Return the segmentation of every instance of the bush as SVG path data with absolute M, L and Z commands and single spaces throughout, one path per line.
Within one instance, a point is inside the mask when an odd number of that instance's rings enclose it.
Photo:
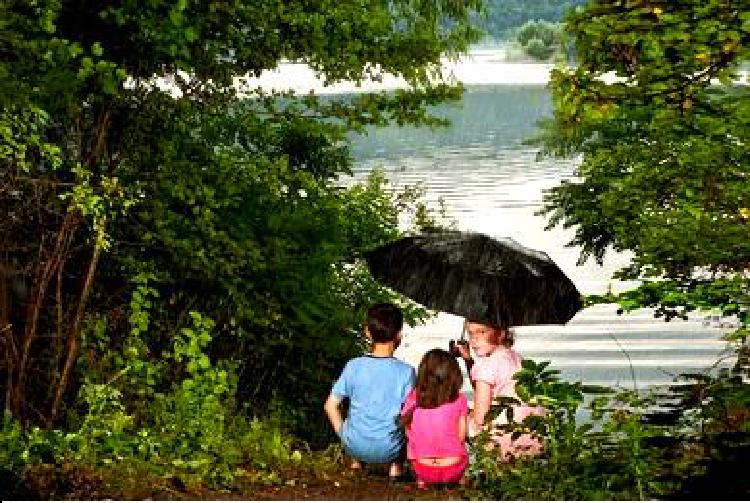
M 715 377 L 699 375 L 683 376 L 692 382 L 672 386 L 668 393 L 640 393 L 591 387 L 560 381 L 557 371 L 547 369 L 547 364 L 524 361 L 523 370 L 517 374 L 517 392 L 523 400 L 547 407 L 548 416 L 528 418 L 521 424 L 511 424 L 505 428 L 509 431 L 532 431 L 544 440 L 547 450 L 541 457 L 517 459 L 509 463 L 498 463 L 496 453 L 480 448 L 481 440 L 472 446 L 476 459 L 470 469 L 470 477 L 475 480 L 477 497 L 501 500 L 527 499 L 546 500 L 595 500 L 672 498 L 703 499 L 710 495 L 720 499 L 746 496 L 750 487 L 742 473 L 741 459 L 750 453 L 750 384 L 734 371 L 726 371 Z M 581 422 L 576 420 L 582 410 L 591 419 Z
M 552 54 L 553 54 L 555 49 L 551 46 L 545 45 L 543 41 L 537 38 L 532 38 L 525 47 L 527 54 L 534 58 L 538 60 L 544 60 L 549 59 Z
M 293 449 L 293 439 L 277 427 L 257 419 L 248 420 L 234 404 L 237 379 L 235 366 L 225 362 L 212 363 L 205 351 L 211 341 L 212 321 L 197 313 L 191 312 L 191 326 L 182 329 L 175 335 L 172 350 L 163 355 L 172 368 L 183 367 L 185 373 L 165 392 L 153 391 L 152 401 L 145 411 L 142 403 L 124 401 L 124 389 L 135 383 L 128 374 L 144 369 L 137 354 L 132 353 L 129 359 L 117 359 L 105 354 L 104 360 L 126 365 L 122 368 L 113 367 L 114 376 L 103 383 L 88 382 L 81 387 L 78 401 L 81 412 L 72 431 L 44 430 L 37 427 L 25 430 L 7 414 L 4 419 L 0 431 L 0 470 L 15 474 L 20 480 L 27 466 L 48 463 L 59 465 L 66 462 L 74 462 L 96 467 L 144 465 L 149 474 L 167 477 L 190 477 L 201 483 L 217 486 L 230 486 L 241 467 L 258 469 L 265 482 L 279 480 L 274 471 L 280 466 L 301 461 L 301 453 Z M 134 415 L 128 408 L 135 403 L 139 409 L 139 416 Z M 163 371 L 161 375 L 147 374 L 162 379 L 167 377 Z M 155 390 L 165 383 L 153 382 Z M 89 382 L 92 376 L 83 376 Z
M 528 55 L 537 60 L 547 60 L 554 54 L 562 49 L 562 29 L 560 24 L 540 20 L 527 22 L 517 30 L 515 37 L 516 42 L 521 46 Z

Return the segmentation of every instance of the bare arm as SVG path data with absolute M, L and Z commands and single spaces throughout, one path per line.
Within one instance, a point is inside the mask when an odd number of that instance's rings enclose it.
M 467 433 L 467 424 L 468 416 L 463 416 L 463 415 L 459 417 L 458 434 L 459 440 L 463 441 L 466 437 Z
M 472 415 L 472 419 L 477 430 L 481 429 L 481 426 L 484 424 L 485 418 L 490 408 L 492 400 L 492 390 L 490 384 L 484 381 L 479 380 L 474 383 L 475 394 L 474 392 L 474 409 Z
M 327 399 L 324 405 L 324 410 L 336 434 L 339 434 L 341 428 L 343 423 L 343 419 L 340 408 L 341 399 L 333 394 L 330 394 Z

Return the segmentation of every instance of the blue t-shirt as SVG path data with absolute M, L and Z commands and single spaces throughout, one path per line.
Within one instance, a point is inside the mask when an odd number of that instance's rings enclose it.
M 404 439 L 398 424 L 401 406 L 415 384 L 416 377 L 413 367 L 393 357 L 379 357 L 367 355 L 349 360 L 330 392 L 340 398 L 348 397 L 350 401 L 348 416 L 343 425 L 340 434 L 345 447 L 353 457 L 361 461 L 371 463 L 383 463 L 390 462 L 397 458 L 403 447 Z

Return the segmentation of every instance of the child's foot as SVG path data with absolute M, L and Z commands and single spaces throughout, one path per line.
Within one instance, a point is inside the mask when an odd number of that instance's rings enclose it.
M 417 489 L 421 490 L 425 490 L 427 489 L 427 485 L 425 481 L 423 480 L 418 479 L 416 483 Z
M 402 476 L 403 474 L 403 468 L 401 464 L 399 463 L 391 463 L 389 469 L 389 476 L 392 478 L 397 478 Z

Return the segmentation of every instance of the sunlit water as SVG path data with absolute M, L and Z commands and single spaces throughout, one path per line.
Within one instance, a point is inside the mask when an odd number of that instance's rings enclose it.
M 435 111 L 451 119 L 451 127 L 444 129 L 390 128 L 372 131 L 369 136 L 354 138 L 353 152 L 356 159 L 355 180 L 361 179 L 374 168 L 383 169 L 396 188 L 421 182 L 426 190 L 425 199 L 435 208 L 441 198 L 460 229 L 478 231 L 494 236 L 509 236 L 526 246 L 545 251 L 563 269 L 583 294 L 602 293 L 610 286 L 617 291 L 633 285 L 610 280 L 612 273 L 627 263 L 627 255 L 610 253 L 602 267 L 592 262 L 576 265 L 580 249 L 565 247 L 572 237 L 572 230 L 559 227 L 545 231 L 546 217 L 536 215 L 546 190 L 573 176 L 576 160 L 547 159 L 540 162 L 536 160 L 537 149 L 522 142 L 535 133 L 535 122 L 551 113 L 548 91 L 541 85 L 483 85 L 469 87 L 460 105 L 440 107 Z M 565 326 L 519 327 L 516 348 L 524 357 L 550 361 L 567 379 L 632 388 L 667 384 L 679 373 L 705 371 L 717 365 L 731 365 L 731 351 L 720 338 L 723 329 L 713 325 L 705 326 L 703 314 L 697 314 L 689 320 L 666 323 L 645 310 L 618 317 L 615 306 L 593 306 L 581 312 Z M 448 340 L 459 338 L 462 320 L 452 315 L 442 314 L 427 325 L 405 329 L 405 341 L 396 355 L 415 365 L 427 349 L 447 346 Z

